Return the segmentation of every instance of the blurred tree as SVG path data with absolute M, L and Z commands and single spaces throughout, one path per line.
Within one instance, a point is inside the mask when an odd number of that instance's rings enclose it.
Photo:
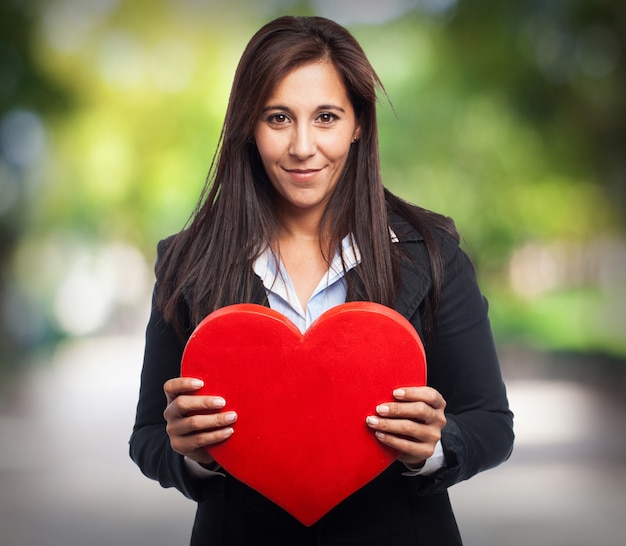
M 465 238 L 490 298 L 498 341 L 520 339 L 547 347 L 626 353 L 623 329 L 626 318 L 624 219 L 626 164 L 626 86 L 626 10 L 621 2 L 527 1 L 513 3 L 463 0 L 440 3 L 448 8 L 433 15 L 427 8 L 433 3 L 421 0 L 409 15 L 378 28 L 356 26 L 355 30 L 387 86 L 395 111 L 381 107 L 381 148 L 386 183 L 410 200 L 453 216 Z
M 448 24 L 440 48 L 451 65 L 456 88 L 464 89 L 466 101 L 479 94 L 496 96 L 514 118 L 515 138 L 492 142 L 491 154 L 497 157 L 519 153 L 527 144 L 530 133 L 535 149 L 491 190 L 510 196 L 500 202 L 507 214 L 489 226 L 487 237 L 479 236 L 487 248 L 499 248 L 493 237 L 501 237 L 508 224 L 517 230 L 500 239 L 510 260 L 507 268 L 500 268 L 519 289 L 522 283 L 528 301 L 516 300 L 509 295 L 496 301 L 494 313 L 501 340 L 509 335 L 554 348 L 626 354 L 624 335 L 626 292 L 625 286 L 626 246 L 623 239 L 626 228 L 626 84 L 626 5 L 615 0 L 499 2 L 459 1 L 457 11 Z M 481 249 L 477 254 L 480 259 L 491 257 Z M 511 183 L 518 189 L 506 187 Z
M 35 193 L 38 189 L 41 165 L 46 145 L 46 135 L 41 116 L 51 117 L 67 112 L 71 104 L 71 97 L 67 89 L 47 76 L 35 60 L 33 34 L 36 23 L 36 5 L 32 3 L 15 0 L 5 0 L 0 3 L 0 359 L 0 376 L 5 368 L 15 367 L 18 345 L 29 340 L 21 338 L 20 317 L 25 314 L 17 308 L 26 303 L 12 290 L 17 286 L 12 280 L 12 260 L 19 238 L 31 225 L 33 211 L 32 206 L 37 197 Z
M 476 246 L 476 258 L 481 266 L 501 269 L 515 246 L 527 240 L 550 240 L 560 237 L 588 240 L 600 232 L 624 229 L 626 157 L 622 152 L 626 145 L 625 34 L 624 9 L 619 2 L 536 2 L 496 3 L 479 0 L 458 2 L 445 20 L 426 19 L 420 9 L 382 29 L 358 29 L 387 82 L 397 115 L 396 120 L 389 109 L 382 111 L 382 150 L 387 182 L 412 199 L 453 215 Z
M 510 285 L 510 264 L 535 258 L 524 247 L 532 242 L 540 249 L 564 248 L 563 240 L 582 245 L 623 228 L 625 155 L 625 13 L 620 1 L 531 0 L 495 3 L 484 0 L 416 0 L 385 4 L 394 15 L 377 20 L 352 4 L 322 0 L 213 0 L 53 0 L 31 3 L 3 0 L 0 26 L 0 104 L 2 119 L 1 201 L 0 214 L 4 325 L 20 343 L 65 331 L 58 319 L 59 308 L 96 308 L 94 297 L 113 298 L 103 287 L 101 269 L 111 266 L 111 254 L 101 248 L 122 241 L 140 249 L 151 264 L 157 239 L 180 229 L 192 209 L 214 153 L 236 64 L 250 36 L 262 23 L 282 13 L 340 15 L 360 41 L 385 84 L 394 109 L 382 100 L 380 110 L 381 150 L 385 183 L 409 200 L 454 217 L 465 236 L 497 315 L 515 317 L 515 322 L 498 321 L 506 330 L 524 332 L 536 340 L 547 330 L 571 345 L 579 332 L 564 319 L 574 317 L 569 296 L 532 302 L 517 301 Z M 551 319 L 537 321 L 531 306 Z M 28 300 L 36 303 L 36 313 L 25 312 Z M 26 322 L 44 325 L 30 329 L 18 327 Z M 584 295 L 596 306 L 598 296 Z M 556 291 L 572 288 L 556 283 Z M 119 265 L 130 270 L 134 261 Z
M 618 0 L 556 1 L 527 0 L 523 2 L 491 2 L 487 0 L 459 1 L 457 12 L 446 28 L 447 58 L 458 59 L 454 70 L 460 82 L 467 82 L 470 87 L 478 82 L 485 88 L 497 88 L 519 115 L 533 124 L 545 137 L 543 142 L 550 160 L 555 162 L 560 170 L 575 176 L 589 165 L 595 170 L 594 180 L 604 186 L 619 212 L 626 207 L 626 70 L 626 5 Z M 624 223 L 625 216 L 621 213 L 618 218 Z

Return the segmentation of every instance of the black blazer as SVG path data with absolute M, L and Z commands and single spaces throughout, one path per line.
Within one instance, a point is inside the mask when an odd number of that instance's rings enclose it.
M 194 478 L 188 471 L 181 456 L 171 449 L 163 415 L 166 403 L 162 388 L 165 381 L 178 375 L 184 345 L 154 306 L 147 328 L 143 371 L 135 424 L 130 441 L 130 454 L 145 475 L 160 482 L 163 487 L 175 487 L 198 504 L 191 540 L 191 545 L 253 545 L 262 544 L 299 546 L 304 544 L 343 545 L 347 544 L 445 546 L 462 544 L 447 493 L 447 488 L 507 459 L 513 446 L 513 416 L 509 409 L 487 314 L 487 304 L 477 285 L 473 266 L 454 238 L 438 232 L 445 264 L 445 274 L 436 327 L 426 346 L 429 385 L 438 390 L 446 400 L 447 424 L 442 432 L 442 442 L 447 466 L 430 476 L 404 476 L 405 467 L 398 462 L 340 504 L 310 528 L 305 527 L 279 507 L 227 474 L 219 474 L 203 479 Z M 394 219 L 390 223 L 400 242 L 412 259 L 401 262 L 402 282 L 397 294 L 396 309 L 412 323 L 421 338 L 425 339 L 423 305 L 431 285 L 428 256 L 423 238 L 403 220 Z M 256 303 L 267 304 L 260 278 Z M 159 243 L 159 256 L 163 254 L 167 241 Z M 315 472 L 315 468 L 303 468 L 303 472 Z

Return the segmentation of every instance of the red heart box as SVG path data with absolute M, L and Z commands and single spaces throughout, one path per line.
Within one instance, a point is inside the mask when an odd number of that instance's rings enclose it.
M 426 376 L 424 348 L 416 332 L 406 319 L 390 308 L 370 302 L 353 302 L 337 306 L 323 314 L 303 335 L 291 321 L 277 311 L 256 304 L 237 304 L 214 311 L 200 323 L 188 341 L 182 359 L 181 376 L 202 378 L 206 384 L 197 394 L 223 396 L 228 404 L 223 411 L 235 410 L 239 416 L 229 440 L 207 447 L 208 451 L 225 470 L 283 508 L 305 525 L 310 526 L 344 499 L 377 476 L 394 461 L 397 453 L 377 441 L 365 421 L 380 403 L 393 400 L 392 391 L 397 387 L 424 385 Z

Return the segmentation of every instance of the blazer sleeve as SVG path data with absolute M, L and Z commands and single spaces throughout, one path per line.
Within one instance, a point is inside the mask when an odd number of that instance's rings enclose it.
M 488 316 L 488 305 L 477 284 L 474 267 L 456 241 L 446 237 L 444 244 L 445 272 L 439 308 L 432 337 L 427 346 L 428 383 L 442 394 L 447 403 L 446 412 L 447 423 L 442 432 L 442 442 L 447 466 L 430 476 L 417 477 L 419 493 L 434 493 L 445 489 L 456 483 L 467 479 L 479 472 L 498 465 L 510 456 L 513 445 L 513 415 L 510 411 Z
M 166 398 L 162 387 L 166 381 L 180 375 L 180 366 L 184 344 L 178 337 L 172 326 L 165 321 L 161 312 L 155 305 L 159 284 L 158 279 L 154 290 L 151 314 L 146 330 L 146 341 L 139 396 L 134 427 L 130 439 L 130 456 L 146 476 L 157 481 L 164 487 L 175 487 L 187 497 L 196 501 L 204 500 L 220 478 L 217 474 L 211 477 L 200 479 L 191 475 L 187 468 L 183 457 L 172 449 L 166 430 L 166 422 L 163 415 L 166 405 Z M 167 243 L 163 240 L 158 247 L 159 260 L 161 259 Z

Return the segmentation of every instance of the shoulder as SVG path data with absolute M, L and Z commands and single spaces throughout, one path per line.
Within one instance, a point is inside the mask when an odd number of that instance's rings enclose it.
M 454 221 L 450 218 L 415 206 L 411 206 L 401 213 L 393 210 L 389 211 L 388 219 L 390 227 L 404 251 L 409 253 L 415 257 L 416 253 L 428 257 L 435 253 L 445 262 L 452 258 L 459 250 L 460 239 Z
M 428 244 L 431 233 L 441 232 L 445 232 L 458 241 L 459 237 L 454 221 L 449 217 L 444 215 L 408 202 L 387 190 L 385 190 L 385 197 L 389 221 L 396 224 L 400 228 L 406 228 L 410 231 L 410 227 L 414 228 Z
M 181 262 L 184 257 L 188 242 L 185 236 L 186 230 L 182 231 L 168 236 L 157 243 L 157 252 L 155 268 L 157 275 L 161 272 L 170 269 L 169 264 L 177 264 L 178 270 Z
M 162 260 L 163 257 L 167 252 L 176 238 L 178 234 L 173 234 L 159 241 L 157 245 L 157 263 Z

